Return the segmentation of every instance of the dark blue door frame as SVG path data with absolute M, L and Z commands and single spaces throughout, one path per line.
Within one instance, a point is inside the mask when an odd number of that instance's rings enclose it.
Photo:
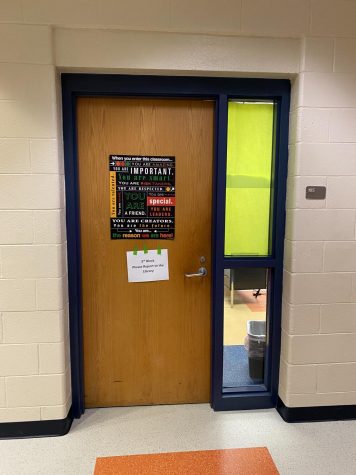
M 76 101 L 78 97 L 131 97 L 191 98 L 214 99 L 216 104 L 215 121 L 215 169 L 213 198 L 213 224 L 212 247 L 213 251 L 212 288 L 212 371 L 211 405 L 216 410 L 253 409 L 275 407 L 277 402 L 280 348 L 281 307 L 285 210 L 288 145 L 288 129 L 290 85 L 288 80 L 218 78 L 76 74 L 62 74 L 62 92 L 67 231 L 71 365 L 72 393 L 72 415 L 78 418 L 84 413 L 83 346 L 82 322 L 81 266 L 76 122 Z M 227 103 L 229 98 L 272 100 L 277 106 L 275 130 L 275 172 L 272 232 L 272 252 L 269 258 L 224 258 L 225 187 L 226 183 L 227 118 Z M 223 345 L 223 281 L 224 267 L 270 267 L 272 276 L 268 312 L 274 317 L 269 320 L 269 340 L 267 344 L 265 390 L 260 392 L 222 393 Z

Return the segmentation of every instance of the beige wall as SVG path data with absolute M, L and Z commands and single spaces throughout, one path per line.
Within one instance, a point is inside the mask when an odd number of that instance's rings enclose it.
M 201 0 L 101 1 L 91 2 L 76 0 L 0 0 L 0 422 L 64 418 L 70 405 L 65 222 L 64 216 L 63 166 L 57 70 L 239 76 L 284 77 L 293 80 L 291 116 L 286 242 L 280 395 L 286 406 L 356 404 L 356 242 L 355 238 L 356 200 L 356 2 L 349 0 L 227 0 L 220 2 Z M 315 202 L 304 200 L 305 185 L 327 185 L 327 200 Z

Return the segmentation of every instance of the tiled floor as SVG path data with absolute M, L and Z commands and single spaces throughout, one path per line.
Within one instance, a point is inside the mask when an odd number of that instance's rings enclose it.
M 246 335 L 248 320 L 266 320 L 266 297 L 265 293 L 255 298 L 253 295 L 254 290 L 242 291 L 238 290 L 234 292 L 234 306 L 231 308 L 230 297 L 230 290 L 225 291 L 224 306 L 224 345 L 243 345 Z
M 278 475 L 277 469 L 267 449 L 268 448 L 242 448 L 238 449 L 230 449 L 199 451 L 177 452 L 172 452 L 156 454 L 133 455 L 97 458 L 94 475 L 172 475 L 192 474 L 195 475 L 234 475 L 238 474 L 253 475 L 259 474 L 270 475 Z
M 275 410 L 268 410 L 233 412 L 213 412 L 208 405 L 196 405 L 164 406 L 98 409 L 88 410 L 80 420 L 75 422 L 68 436 L 56 438 L 0 441 L 0 475 L 93 475 L 96 457 L 166 452 L 252 447 L 267 447 L 277 467 L 281 474 L 316 475 L 356 475 L 356 421 L 347 421 L 301 424 L 288 424 L 283 421 Z

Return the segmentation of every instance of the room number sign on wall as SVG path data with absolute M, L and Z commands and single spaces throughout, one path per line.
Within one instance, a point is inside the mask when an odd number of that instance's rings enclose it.
M 144 156 L 122 155 L 109 155 L 110 186 L 110 207 L 111 239 L 173 239 L 175 230 L 175 157 L 169 156 Z

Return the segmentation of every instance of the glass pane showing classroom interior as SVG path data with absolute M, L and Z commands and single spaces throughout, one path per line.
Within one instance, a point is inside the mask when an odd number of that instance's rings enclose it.
M 224 269 L 224 343 L 223 366 L 223 392 L 263 390 L 265 353 L 266 343 L 266 328 L 268 276 L 268 268 L 246 268 Z
M 270 254 L 270 214 L 272 193 L 271 188 L 273 181 L 272 173 L 273 161 L 273 138 L 274 104 L 270 102 L 245 102 L 230 100 L 228 104 L 227 170 L 226 196 L 225 237 L 225 256 L 266 256 Z

